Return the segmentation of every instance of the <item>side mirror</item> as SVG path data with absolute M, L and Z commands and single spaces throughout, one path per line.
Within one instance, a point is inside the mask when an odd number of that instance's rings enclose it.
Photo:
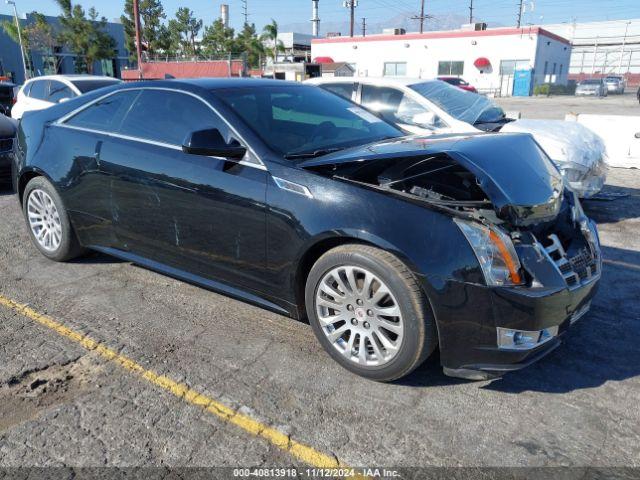
M 195 155 L 219 157 L 236 160 L 241 160 L 245 155 L 247 150 L 237 142 L 227 143 L 218 129 L 208 129 L 193 132 L 186 137 L 182 147 L 183 152 Z

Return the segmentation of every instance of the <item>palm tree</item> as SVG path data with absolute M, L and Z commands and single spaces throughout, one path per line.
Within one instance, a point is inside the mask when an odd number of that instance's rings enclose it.
M 270 24 L 265 25 L 261 38 L 262 41 L 273 45 L 272 50 L 269 51 L 270 55 L 273 59 L 274 66 L 273 77 L 275 78 L 276 73 L 275 70 L 275 65 L 277 58 L 278 52 L 284 52 L 285 50 L 284 44 L 278 38 L 278 33 L 279 27 L 276 21 L 272 19 Z

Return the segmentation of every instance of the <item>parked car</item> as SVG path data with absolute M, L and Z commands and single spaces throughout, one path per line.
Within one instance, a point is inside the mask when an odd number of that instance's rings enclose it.
M 475 93 L 477 93 L 477 89 L 461 78 L 457 77 L 438 77 L 438 80 L 440 80 L 457 87 L 463 90 Z
M 18 93 L 17 100 L 11 111 L 12 118 L 19 120 L 26 111 L 42 110 L 50 107 L 58 103 L 64 102 L 91 91 L 120 83 L 121 80 L 110 77 L 86 75 L 54 75 L 37 77 L 27 81 Z
M 556 348 L 563 333 L 589 309 L 602 270 L 596 225 L 586 217 L 574 192 L 564 188 L 561 175 L 529 134 L 478 134 L 404 138 L 400 130 L 346 99 L 309 85 L 261 79 L 202 79 L 128 84 L 96 92 L 24 117 L 19 127 L 19 153 L 14 180 L 33 245 L 47 258 L 63 262 L 79 256 L 87 249 L 97 250 L 297 318 L 307 317 L 320 343 L 339 364 L 360 375 L 384 382 L 399 378 L 416 368 L 438 347 L 445 373 L 468 378 L 482 378 L 525 367 Z
M 0 185 L 3 185 L 10 181 L 11 177 L 11 167 L 13 158 L 14 146 L 14 140 L 16 133 L 16 122 L 2 114 L 0 114 Z
M 565 176 L 570 185 L 582 198 L 591 197 L 601 190 L 607 177 L 606 150 L 599 136 L 578 123 L 555 120 L 509 120 L 501 108 L 486 97 L 461 90 L 440 81 L 416 79 L 364 78 L 345 78 L 318 78 L 307 81 L 358 103 L 409 133 L 424 135 L 443 133 L 466 133 L 483 131 L 504 132 L 515 131 L 532 134 Z
M 623 76 L 608 76 L 604 78 L 604 83 L 607 89 L 607 93 L 620 94 L 624 94 L 626 86 L 625 80 Z
M 603 80 L 601 79 L 589 79 L 581 81 L 577 84 L 575 94 L 577 96 L 589 96 L 606 97 L 608 94 L 608 89 Z
M 7 116 L 9 116 L 12 107 L 15 102 L 15 93 L 16 85 L 12 83 L 8 82 L 0 82 L 0 114 Z

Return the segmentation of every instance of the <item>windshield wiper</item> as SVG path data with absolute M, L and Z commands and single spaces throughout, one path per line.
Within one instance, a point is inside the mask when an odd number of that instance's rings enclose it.
M 327 148 L 325 149 L 319 149 L 312 152 L 292 153 L 285 154 L 284 157 L 286 159 L 296 159 L 315 158 L 332 153 L 346 149 L 344 148 Z

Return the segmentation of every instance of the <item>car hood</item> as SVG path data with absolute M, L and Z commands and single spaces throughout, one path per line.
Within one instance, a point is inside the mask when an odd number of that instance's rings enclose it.
M 562 177 L 557 169 L 529 134 L 500 134 L 475 134 L 417 137 L 408 137 L 357 147 L 305 161 L 298 165 L 303 168 L 315 170 L 357 180 L 358 174 L 365 166 L 381 162 L 388 164 L 414 158 L 418 161 L 432 156 L 445 155 L 458 165 L 471 172 L 500 217 L 514 224 L 522 225 L 543 219 L 548 220 L 555 217 L 560 207 L 563 188 Z

